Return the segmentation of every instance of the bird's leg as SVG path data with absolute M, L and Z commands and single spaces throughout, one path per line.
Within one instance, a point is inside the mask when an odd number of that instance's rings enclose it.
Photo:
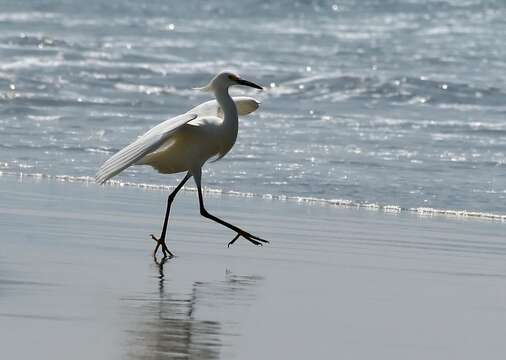
M 237 233 L 233 240 L 228 243 L 228 246 L 232 245 L 241 235 L 243 237 L 255 245 L 263 245 L 263 243 L 268 243 L 270 242 L 259 237 L 253 235 L 236 226 L 229 223 L 211 214 L 205 209 L 204 205 L 202 192 L 201 185 L 201 171 L 196 172 L 192 172 L 197 186 L 198 192 L 200 211 L 201 215 L 216 222 L 225 226 L 229 228 Z
M 153 234 L 150 235 L 152 239 L 156 241 L 157 244 L 154 250 L 153 256 L 156 257 L 156 254 L 160 246 L 162 247 L 163 257 L 166 258 L 167 256 L 172 257 L 174 256 L 167 247 L 165 241 L 167 226 L 170 213 L 171 205 L 177 193 L 181 189 L 191 176 L 192 175 L 188 172 L 183 179 L 168 197 L 166 212 L 162 230 L 160 237 L 156 238 Z

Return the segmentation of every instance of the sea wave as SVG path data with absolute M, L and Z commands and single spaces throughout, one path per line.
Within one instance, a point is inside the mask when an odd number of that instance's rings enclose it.
M 0 171 L 82 175 L 92 174 L 100 163 L 155 124 L 211 97 L 190 88 L 203 85 L 218 71 L 229 69 L 265 86 L 265 91 L 249 93 L 263 103 L 260 111 L 241 120 L 238 141 L 232 153 L 209 171 L 208 186 L 249 192 L 228 193 L 237 196 L 255 196 L 285 200 L 284 194 L 301 203 L 334 203 L 396 213 L 398 207 L 378 204 L 401 205 L 401 212 L 432 214 L 444 212 L 431 208 L 462 209 L 506 213 L 505 144 L 506 85 L 500 74 L 505 73 L 505 49 L 500 40 L 506 10 L 500 1 L 356 1 L 278 2 L 226 1 L 215 4 L 107 1 L 94 1 L 77 13 L 78 1 L 69 0 L 58 6 L 34 5 L 36 1 L 5 3 L 0 16 Z M 127 181 L 157 183 L 159 179 L 147 169 L 134 168 L 121 177 Z M 330 199 L 338 195 L 353 201 Z
M 328 74 L 313 74 L 310 69 L 306 77 L 299 77 L 281 82 L 272 90 L 275 95 L 277 91 L 284 96 L 288 95 L 309 97 L 317 101 L 326 101 L 339 102 L 350 99 L 357 99 L 373 101 L 386 101 L 396 104 L 430 104 L 444 108 L 475 107 L 479 109 L 486 107 L 498 108 L 503 109 L 505 93 L 502 89 L 490 86 L 480 86 L 470 83 L 452 81 L 424 76 L 415 77 L 411 76 L 379 77 L 372 73 L 364 75 L 359 75 L 351 73 L 345 74 L 340 72 Z
M 248 192 L 242 192 L 230 190 L 225 190 L 217 188 L 204 187 L 203 192 L 212 196 L 228 196 L 244 198 L 256 198 L 273 201 L 282 201 L 293 202 L 306 205 L 333 206 L 344 208 L 354 208 L 363 209 L 393 214 L 400 214 L 407 213 L 425 217 L 428 216 L 440 216 L 452 218 L 489 220 L 493 221 L 506 222 L 506 214 L 502 214 L 486 212 L 471 211 L 460 209 L 443 209 L 427 207 L 415 207 L 407 208 L 396 205 L 354 201 L 349 199 L 342 199 L 336 198 L 330 199 L 314 197 L 278 195 L 270 194 L 260 194 Z M 78 183 L 95 184 L 95 179 L 90 176 L 54 175 L 39 173 L 0 171 L 0 176 L 14 176 L 21 180 L 22 178 L 41 179 L 69 183 Z M 156 191 L 172 191 L 176 186 L 116 180 L 109 180 L 105 186 L 118 187 L 125 187 Z M 190 186 L 184 186 L 183 191 L 196 192 L 197 188 Z

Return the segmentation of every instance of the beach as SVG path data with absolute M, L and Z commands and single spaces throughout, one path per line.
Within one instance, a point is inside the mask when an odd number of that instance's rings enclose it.
M 421 216 L 414 214 L 392 214 L 364 209 L 302 204 L 294 202 L 206 194 L 208 211 L 271 241 L 265 247 L 256 247 L 241 239 L 228 249 L 226 245 L 235 235 L 226 229 L 199 216 L 196 194 L 191 191 L 182 191 L 174 204 L 168 235 L 168 246 L 177 256 L 163 263 L 154 263 L 151 254 L 154 244 L 148 234 L 159 233 L 167 192 L 7 176 L 0 179 L 0 319 L 0 342 L 2 358 L 103 359 L 215 358 L 226 359 L 324 358 L 377 359 L 500 359 L 506 350 L 503 336 L 506 317 L 506 240 L 504 236 L 504 223 L 484 220 Z
M 309 359 L 396 360 L 503 359 L 506 352 L 506 90 L 505 1 L 348 0 L 344 1 L 177 1 L 88 0 L 42 1 L 3 1 L 0 16 L 0 353 L 0 359 L 129 360 L 146 359 L 303 360 Z M 176 257 L 166 260 L 154 259 L 152 234 L 160 235 L 167 197 L 184 175 L 163 176 L 148 166 L 125 166 L 147 164 L 168 173 L 191 169 L 195 176 L 174 200 L 166 243 Z M 258 247 L 241 238 L 227 248 L 236 233 L 200 215 L 196 187 L 200 177 L 194 166 L 205 162 L 201 176 L 207 211 L 271 243 Z M 247 97 L 255 112 L 237 111 L 226 94 Z M 221 110 L 205 112 L 199 104 L 217 99 Z M 180 113 L 198 117 L 183 125 Z M 210 83 L 213 92 L 196 91 Z M 214 163 L 217 148 L 225 156 Z M 136 144 L 122 150 L 148 131 Z M 211 115 L 223 115 L 223 123 Z

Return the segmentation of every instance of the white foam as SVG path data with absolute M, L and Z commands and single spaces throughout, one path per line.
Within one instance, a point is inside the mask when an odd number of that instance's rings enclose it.
M 375 203 L 364 203 L 346 199 L 329 199 L 313 197 L 294 196 L 266 194 L 257 194 L 249 192 L 242 192 L 231 190 L 225 191 L 221 189 L 204 187 L 203 191 L 205 194 L 213 196 L 230 196 L 248 198 L 259 198 L 269 200 L 289 201 L 301 203 L 308 205 L 324 205 L 349 208 L 353 207 L 396 214 L 405 213 L 412 213 L 421 216 L 442 216 L 456 218 L 471 218 L 506 222 L 506 214 L 500 214 L 485 212 L 463 210 L 441 209 L 427 207 L 405 208 L 395 205 L 383 205 Z M 53 175 L 38 173 L 20 173 L 4 171 L 0 171 L 0 176 L 16 176 L 19 178 L 27 177 L 37 179 L 45 179 L 71 183 L 91 183 L 95 184 L 95 179 L 90 176 Z M 117 180 L 109 180 L 105 186 L 128 187 L 158 191 L 172 191 L 176 186 L 133 182 Z M 197 192 L 197 187 L 185 186 L 182 190 L 186 191 Z
M 414 208 L 407 209 L 408 211 L 415 212 L 422 215 L 442 215 L 454 217 L 477 218 L 505 221 L 506 221 L 506 214 L 497 214 L 493 213 L 481 212 L 462 210 L 458 210 L 440 209 L 424 207 L 420 207 Z

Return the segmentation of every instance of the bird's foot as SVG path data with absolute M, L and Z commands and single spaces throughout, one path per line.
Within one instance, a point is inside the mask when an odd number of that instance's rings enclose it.
M 230 247 L 230 245 L 234 244 L 237 239 L 241 236 L 252 243 L 253 244 L 257 246 L 263 246 L 263 243 L 269 243 L 269 241 L 253 235 L 244 231 L 240 232 L 238 232 L 236 236 L 228 243 L 227 247 Z
M 170 258 L 174 257 L 174 255 L 167 247 L 165 241 L 165 237 L 156 238 L 153 234 L 150 234 L 151 238 L 155 241 L 157 242 L 157 244 L 155 248 L 153 254 L 153 256 L 156 260 L 156 255 L 160 247 L 162 248 L 163 258 L 163 259 Z

